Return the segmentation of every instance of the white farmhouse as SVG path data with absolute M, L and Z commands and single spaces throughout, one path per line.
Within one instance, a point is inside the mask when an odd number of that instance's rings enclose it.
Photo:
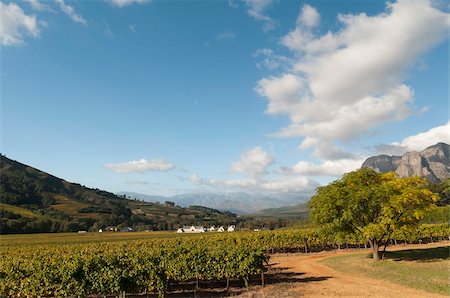
M 223 226 L 220 226 L 218 230 L 216 231 L 219 232 L 224 232 L 225 230 Z
M 230 225 L 227 230 L 229 232 L 234 232 L 235 230 L 235 225 Z
M 205 232 L 206 229 L 202 226 L 183 226 L 183 228 L 180 228 L 176 231 L 179 233 L 201 233 Z
M 208 229 L 210 232 L 214 232 L 216 229 L 214 225 L 212 226 Z

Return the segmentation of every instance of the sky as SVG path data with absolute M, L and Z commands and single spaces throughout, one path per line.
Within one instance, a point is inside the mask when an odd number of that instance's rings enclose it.
M 449 1 L 353 1 L 199 0 L 99 0 L 95 1 L 43 0 L 10 1 L 0 0 L 0 32 L 1 152 L 7 156 L 72 182 L 113 192 L 124 191 L 167 196 L 189 192 L 241 192 L 276 195 L 284 193 L 313 194 L 316 187 L 337 179 L 343 174 L 359 168 L 367 157 L 380 154 L 399 155 L 412 150 L 420 151 L 438 142 L 450 142 L 449 111 Z

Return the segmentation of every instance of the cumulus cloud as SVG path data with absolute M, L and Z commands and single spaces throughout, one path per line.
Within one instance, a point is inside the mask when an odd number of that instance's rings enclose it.
M 321 176 L 333 176 L 338 177 L 344 174 L 349 172 L 360 168 L 365 159 L 365 158 L 361 159 L 351 159 L 329 160 L 324 161 L 319 164 L 303 161 L 299 162 L 292 167 L 281 167 L 280 170 L 281 174 L 294 175 L 292 174 L 298 175 Z
M 24 36 L 29 35 L 33 37 L 39 36 L 40 30 L 39 32 L 38 23 L 35 15 L 27 15 L 17 4 L 13 3 L 5 4 L 0 1 L 0 44 L 4 46 L 8 46 L 19 45 L 24 43 Z
M 369 16 L 363 13 L 356 15 L 339 15 L 338 20 L 343 26 L 338 32 L 328 32 L 322 35 L 315 34 L 314 28 L 319 26 L 320 16 L 315 8 L 307 5 L 302 7 L 294 29 L 281 39 L 281 43 L 291 51 L 296 60 L 283 74 L 264 78 L 257 83 L 256 90 L 258 94 L 268 99 L 267 113 L 288 115 L 291 121 L 290 125 L 280 130 L 276 135 L 280 137 L 299 137 L 314 138 L 321 141 L 350 140 L 369 132 L 381 124 L 391 121 L 399 121 L 421 111 L 414 107 L 414 93 L 411 87 L 403 82 L 408 71 L 424 53 L 447 37 L 448 31 L 449 14 L 443 12 L 432 6 L 430 1 L 425 0 L 411 1 L 402 0 L 395 3 L 388 3 L 386 11 L 374 16 Z
M 247 7 L 247 12 L 250 16 L 259 21 L 262 21 L 264 25 L 263 24 L 263 29 L 264 31 L 268 31 L 274 29 L 276 25 L 276 22 L 270 17 L 265 14 L 266 10 L 272 5 L 273 1 L 274 0 L 243 0 Z
M 401 142 L 394 142 L 390 144 L 381 144 L 374 147 L 378 153 L 393 155 L 402 155 L 406 152 L 411 151 L 421 151 L 439 142 L 450 143 L 450 121 L 446 123 L 446 124 L 432 128 L 428 131 L 419 133 L 415 135 L 404 138 Z
M 109 2 L 113 5 L 121 8 L 127 6 L 134 4 L 144 4 L 150 2 L 150 0 L 106 0 Z
M 241 154 L 239 161 L 232 163 L 230 168 L 231 172 L 235 173 L 239 172 L 244 173 L 251 177 L 255 177 L 263 175 L 268 173 L 267 168 L 275 162 L 275 156 L 271 155 L 266 152 L 260 147 L 256 147 Z
M 87 25 L 87 21 L 79 14 L 75 11 L 74 7 L 69 5 L 64 2 L 64 0 L 54 0 L 59 6 L 60 10 L 68 16 L 69 16 L 70 19 L 75 22 L 86 26 Z
M 221 180 L 200 178 L 198 175 L 194 175 L 190 177 L 191 182 L 196 185 L 205 185 L 213 188 L 228 191 L 240 191 L 264 193 L 298 192 L 299 193 L 311 194 L 319 185 L 318 183 L 303 176 L 294 176 L 281 179 L 251 179 L 253 178 L 245 179 L 225 179 Z
M 105 165 L 105 167 L 117 173 L 126 173 L 141 172 L 141 173 L 149 171 L 165 171 L 163 172 L 169 171 L 175 169 L 175 165 L 167 161 L 160 159 L 153 159 L 151 160 L 141 159 L 139 160 L 134 160 L 126 162 L 120 163 L 110 163 Z

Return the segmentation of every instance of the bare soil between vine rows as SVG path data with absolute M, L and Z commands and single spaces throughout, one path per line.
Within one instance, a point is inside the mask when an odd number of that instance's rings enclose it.
M 367 253 L 371 251 L 364 249 L 352 249 L 337 251 L 328 251 L 316 253 L 308 253 L 272 254 L 269 263 L 271 269 L 264 275 L 265 287 L 261 286 L 261 276 L 252 276 L 249 287 L 245 287 L 243 281 L 234 280 L 230 281 L 230 286 L 227 291 L 225 281 L 200 283 L 197 291 L 195 282 L 174 285 L 170 285 L 166 297 L 228 297 L 251 298 L 284 298 L 307 297 L 370 297 L 381 298 L 397 297 L 420 298 L 429 298 L 448 297 L 441 295 L 410 288 L 384 280 L 365 277 L 355 272 L 351 274 L 337 271 L 319 262 L 319 261 L 329 257 L 357 253 Z M 387 251 L 440 247 L 449 245 L 450 241 L 412 245 L 400 245 L 388 247 Z M 139 295 L 125 295 L 129 297 L 157 297 L 157 295 L 141 294 Z

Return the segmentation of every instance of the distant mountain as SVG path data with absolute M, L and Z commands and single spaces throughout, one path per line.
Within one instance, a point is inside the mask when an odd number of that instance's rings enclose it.
M 58 232 L 85 230 L 95 230 L 109 226 L 130 226 L 135 229 L 162 230 L 173 230 L 183 225 L 223 225 L 236 223 L 237 219 L 235 214 L 198 206 L 183 208 L 170 203 L 164 204 L 130 200 L 106 191 L 88 188 L 79 184 L 69 182 L 1 155 L 0 160 L 0 233 Z
M 417 176 L 426 178 L 433 183 L 438 183 L 445 179 L 450 177 L 450 145 L 443 143 L 438 143 L 435 145 L 431 146 L 420 152 L 413 151 L 405 153 L 403 156 L 395 156 L 381 155 L 368 158 L 363 164 L 362 167 L 366 167 L 382 173 L 393 171 L 397 173 L 401 177 Z
M 183 207 L 187 207 L 193 205 L 199 205 L 221 210 L 225 210 L 240 214 L 254 213 L 267 208 L 276 208 L 284 206 L 291 205 L 307 201 L 310 197 L 297 193 L 283 193 L 275 195 L 251 194 L 243 192 L 225 193 L 200 192 L 196 193 L 186 193 L 168 197 L 155 196 L 123 191 L 118 193 L 120 195 L 126 195 L 127 197 L 140 199 L 153 202 L 158 201 L 162 202 L 167 201 L 173 202 Z
M 264 209 L 256 213 L 252 214 L 251 215 L 251 216 L 256 217 L 264 217 L 287 218 L 294 218 L 307 219 L 308 217 L 309 209 L 307 205 L 307 203 L 301 203 L 291 206 L 286 206 L 278 208 L 274 208 Z

